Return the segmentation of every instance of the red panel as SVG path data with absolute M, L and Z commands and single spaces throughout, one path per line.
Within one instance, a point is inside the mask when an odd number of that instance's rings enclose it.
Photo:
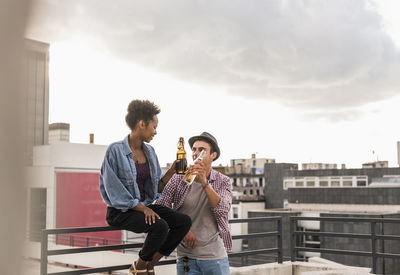
M 102 199 L 99 188 L 99 173 L 58 172 L 56 174 L 56 228 L 81 227 L 104 226 L 108 225 L 105 220 L 107 207 Z M 68 236 L 59 236 L 58 243 L 71 245 L 72 241 L 74 246 L 81 246 L 101 244 L 108 242 L 108 244 L 120 243 L 121 237 L 121 231 L 109 231 L 107 232 L 93 232 L 74 234 L 74 237 Z

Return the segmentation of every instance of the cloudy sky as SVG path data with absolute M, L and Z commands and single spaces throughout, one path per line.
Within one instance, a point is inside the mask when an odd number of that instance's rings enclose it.
M 400 130 L 397 121 L 400 116 L 400 21 L 394 12 L 400 8 L 398 1 L 318 0 L 177 1 L 87 0 L 36 0 L 27 31 L 28 37 L 50 43 L 50 122 L 67 122 L 71 124 L 71 141 L 87 143 L 89 133 L 95 133 L 95 143 L 108 144 L 122 138 L 129 132 L 123 120 L 129 101 L 135 98 L 152 100 L 161 107 L 158 135 L 152 143 L 157 151 L 162 165 L 174 159 L 179 135 L 187 138 L 207 130 L 215 135 L 220 143 L 222 154 L 218 163 L 227 164 L 231 158 L 248 158 L 254 152 L 259 157 L 275 158 L 277 162 L 313 162 L 344 163 L 349 167 L 360 167 L 362 163 L 377 160 L 388 160 L 391 166 L 397 166 L 396 142 L 400 139 Z

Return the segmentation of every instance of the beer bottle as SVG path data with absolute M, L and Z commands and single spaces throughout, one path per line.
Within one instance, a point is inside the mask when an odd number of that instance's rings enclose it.
M 184 141 L 183 137 L 180 137 L 179 139 L 177 155 L 177 160 L 179 160 L 179 161 L 176 165 L 176 173 L 179 174 L 185 174 L 186 170 L 187 170 L 187 166 L 186 153 L 184 149 Z

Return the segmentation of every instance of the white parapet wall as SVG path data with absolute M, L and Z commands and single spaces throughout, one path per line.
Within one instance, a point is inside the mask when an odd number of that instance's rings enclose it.
M 264 264 L 241 267 L 230 267 L 231 275 L 292 275 L 292 263 L 290 262 L 285 262 L 281 264 L 275 263 Z
M 348 266 L 340 264 L 317 257 L 313 257 L 309 262 L 285 262 L 281 264 L 275 263 L 256 265 L 249 266 L 243 267 L 230 267 L 231 275 L 329 275 L 372 275 L 369 268 Z

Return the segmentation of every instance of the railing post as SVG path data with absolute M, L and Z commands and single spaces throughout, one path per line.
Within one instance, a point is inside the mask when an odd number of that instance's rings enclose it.
M 47 256 L 48 246 L 48 235 L 46 231 L 47 230 L 42 230 L 41 248 L 41 252 L 40 269 L 40 275 L 47 275 L 47 262 L 48 254 Z
M 294 232 L 296 229 L 297 219 L 296 221 L 295 217 L 290 217 L 290 260 L 293 262 L 295 262 L 297 257 L 296 256 L 296 235 Z
M 279 217 L 278 221 L 277 219 L 278 233 L 278 263 L 282 264 L 281 263 L 283 262 L 282 257 L 283 259 L 282 255 L 283 251 L 282 250 L 282 237 L 283 239 L 282 232 L 282 217 Z
M 372 271 L 375 275 L 376 274 L 377 268 L 377 260 L 376 243 L 376 222 L 372 221 L 371 224 L 371 236 L 372 254 Z

